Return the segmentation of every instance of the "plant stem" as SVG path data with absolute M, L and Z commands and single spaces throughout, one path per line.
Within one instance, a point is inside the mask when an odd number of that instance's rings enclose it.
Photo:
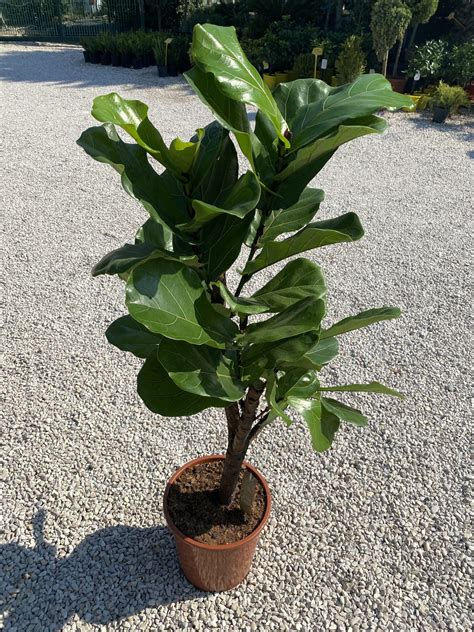
M 239 407 L 235 404 L 230 407 L 226 408 L 226 412 L 228 423 L 228 428 L 232 428 L 233 437 L 231 442 L 231 432 L 229 432 L 229 443 L 224 464 L 224 468 L 220 484 L 219 497 L 220 503 L 227 506 L 231 501 L 234 493 L 237 486 L 243 461 L 246 455 L 250 441 L 250 436 L 252 425 L 256 417 L 256 413 L 264 387 L 263 383 L 250 386 L 244 401 L 242 413 L 238 417 L 238 424 L 235 409 Z

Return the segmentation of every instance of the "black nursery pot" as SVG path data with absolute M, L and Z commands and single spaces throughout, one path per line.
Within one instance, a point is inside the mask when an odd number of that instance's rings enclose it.
M 433 113 L 433 122 L 440 123 L 444 123 L 446 120 L 449 114 L 449 110 L 438 106 L 434 106 Z
M 110 65 L 111 61 L 111 56 L 110 52 L 105 52 L 101 54 L 100 59 L 100 63 L 103 65 Z
M 101 56 L 99 52 L 95 51 L 90 51 L 89 54 L 89 59 L 90 63 L 95 64 L 99 64 L 100 62 L 100 58 Z
M 83 50 L 83 54 L 85 63 L 90 63 L 90 51 L 86 50 Z
M 126 67 L 127 68 L 131 67 L 133 60 L 132 55 L 128 53 L 122 53 L 121 58 L 121 63 L 122 67 Z
M 112 54 L 111 55 L 111 64 L 116 67 L 121 66 L 121 57 L 120 53 L 114 53 Z
M 166 65 L 158 64 L 157 65 L 157 72 L 159 77 L 167 77 L 168 75 L 168 69 Z
M 142 56 L 135 56 L 133 60 L 132 65 L 134 69 L 142 69 L 144 66 L 144 61 Z

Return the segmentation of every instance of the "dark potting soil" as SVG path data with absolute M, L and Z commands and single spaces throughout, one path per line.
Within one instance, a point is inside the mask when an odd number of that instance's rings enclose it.
M 184 471 L 171 487 L 168 498 L 168 508 L 173 521 L 177 528 L 186 535 L 200 542 L 214 545 L 232 543 L 241 540 L 250 534 L 262 520 L 266 505 L 264 488 L 258 480 L 253 503 L 249 514 L 244 513 L 240 508 L 240 484 L 245 469 L 241 471 L 239 483 L 232 504 L 225 506 L 221 506 L 218 501 L 218 492 L 223 466 L 223 461 L 216 461 L 197 465 Z

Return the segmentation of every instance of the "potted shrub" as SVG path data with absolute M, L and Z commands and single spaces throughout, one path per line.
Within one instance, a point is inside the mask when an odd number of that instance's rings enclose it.
M 110 37 L 110 43 L 111 65 L 117 67 L 121 66 L 122 61 L 121 56 L 119 48 L 119 35 L 115 35 Z
M 341 51 L 335 63 L 336 73 L 336 80 L 339 86 L 352 82 L 365 71 L 366 58 L 361 46 L 361 37 L 353 35 L 346 39 L 342 46 Z
M 440 123 L 444 123 L 447 117 L 456 113 L 461 106 L 469 106 L 469 99 L 464 89 L 459 86 L 450 86 L 442 81 L 440 81 L 436 90 L 431 99 L 431 105 L 433 109 L 433 122 Z
M 157 72 L 160 77 L 168 77 L 168 71 L 166 61 L 166 54 L 165 35 L 161 33 L 156 36 L 154 45 L 153 50 L 156 63 L 157 67 Z
M 297 76 L 297 78 L 309 78 L 313 77 L 314 69 L 314 56 L 310 53 L 304 53 L 306 54 L 301 54 L 296 57 L 293 67 L 293 71 Z
M 101 61 L 102 47 L 100 42 L 97 36 L 92 36 L 88 38 L 89 59 L 90 63 L 95 64 L 99 64 Z
M 111 324 L 106 334 L 110 343 L 145 360 L 137 378 L 137 390 L 148 409 L 162 416 L 189 416 L 212 407 L 222 408 L 229 436 L 225 455 L 213 455 L 187 463 L 171 477 L 165 492 L 164 513 L 175 538 L 184 574 L 202 590 L 226 590 L 238 584 L 247 574 L 259 535 L 268 518 L 272 498 L 262 475 L 245 461 L 249 447 L 280 418 L 290 425 L 298 414 L 306 421 L 315 451 L 328 450 L 341 423 L 363 426 L 367 420 L 361 412 L 327 394 L 346 390 L 400 395 L 375 381 L 368 384 L 327 385 L 323 369 L 338 353 L 338 337 L 352 330 L 400 315 L 392 306 L 370 309 L 330 325 L 323 323 L 326 307 L 326 286 L 321 267 L 301 255 L 310 249 L 360 239 L 364 233 L 358 216 L 350 211 L 334 219 L 312 221 L 324 197 L 323 191 L 307 186 L 341 144 L 366 134 L 381 133 L 388 124 L 374 112 L 411 105 L 410 99 L 395 93 L 382 75 L 360 75 L 353 84 L 332 88 L 319 80 L 305 79 L 278 86 L 272 94 L 241 50 L 234 28 L 206 24 L 194 27 L 192 51 L 195 66 L 184 75 L 201 100 L 212 110 L 216 120 L 197 132 L 188 143 L 176 138 L 168 147 L 148 117 L 147 105 L 111 94 L 95 98 L 91 114 L 102 124 L 84 131 L 77 143 L 92 157 L 117 169 L 125 190 L 140 201 L 149 215 L 132 242 L 106 255 L 93 269 L 93 275 L 115 274 L 125 281 L 127 314 Z M 253 294 L 246 292 L 249 281 L 259 271 L 275 263 L 281 269 Z M 229 272 L 243 250 L 246 256 L 237 287 L 231 287 Z M 235 141 L 251 166 L 240 177 Z M 249 126 L 246 103 L 257 109 L 255 131 Z M 132 143 L 123 142 L 115 127 L 131 135 Z M 152 165 L 152 161 L 166 168 L 160 176 Z
M 132 66 L 133 58 L 133 47 L 132 34 L 128 33 L 123 33 L 118 35 L 117 40 L 117 50 L 120 54 L 122 67 L 128 68 Z
M 83 54 L 85 63 L 90 63 L 90 51 L 91 43 L 90 41 L 92 38 L 88 36 L 86 37 L 81 37 L 80 40 L 80 44 L 83 48 Z
M 422 89 L 430 82 L 439 80 L 443 75 L 443 71 L 446 66 L 447 58 L 449 54 L 449 47 L 446 41 L 440 40 L 431 40 L 420 46 L 416 46 L 411 53 L 408 65 L 407 72 L 410 88 L 412 88 L 414 83 L 413 79 L 418 72 L 421 78 L 416 84 L 417 89 Z

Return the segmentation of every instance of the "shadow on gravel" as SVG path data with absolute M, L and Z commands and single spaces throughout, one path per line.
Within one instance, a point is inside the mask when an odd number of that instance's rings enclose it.
M 159 78 L 157 74 L 156 65 L 140 70 L 126 68 L 88 64 L 83 61 L 82 51 L 78 48 L 59 47 L 55 50 L 44 50 L 41 45 L 34 44 L 28 45 L 22 42 L 22 49 L 5 51 L 0 47 L 0 79 L 13 82 L 48 83 L 80 88 L 87 87 L 104 87 L 123 83 L 130 87 L 175 87 L 185 94 L 193 92 L 182 77 Z
M 41 510 L 33 518 L 35 548 L 28 548 L 15 543 L 0 545 L 0 611 L 5 613 L 4 630 L 20 632 L 27 629 L 44 630 L 59 632 L 70 618 L 76 614 L 91 624 L 104 625 L 164 604 L 192 599 L 204 594 L 191 586 L 181 574 L 172 537 L 167 528 L 161 526 L 154 528 L 139 528 L 120 525 L 100 530 L 88 536 L 65 558 L 56 557 L 56 548 L 44 540 L 43 532 L 45 513 Z
M 474 140 L 474 118 L 468 112 L 457 116 L 453 119 L 447 119 L 445 123 L 441 124 L 435 123 L 432 120 L 432 113 L 421 113 L 407 117 L 407 119 L 412 125 L 418 129 L 426 129 L 431 127 L 437 131 L 444 133 L 449 133 L 456 134 L 462 140 L 472 143 Z

